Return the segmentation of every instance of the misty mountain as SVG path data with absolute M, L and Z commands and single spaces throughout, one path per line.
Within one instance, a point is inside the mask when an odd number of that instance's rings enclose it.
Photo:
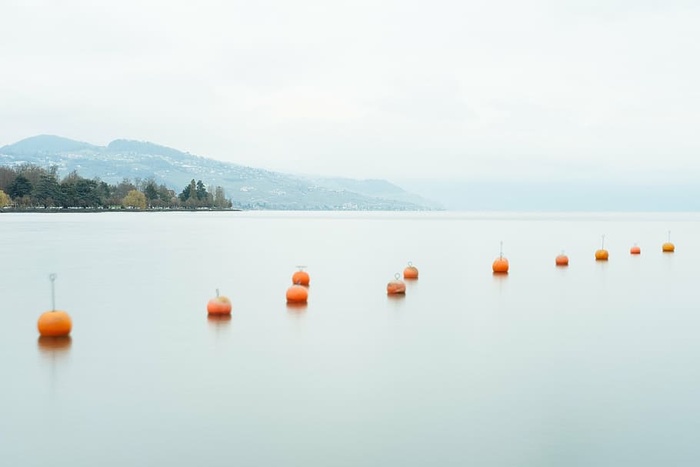
M 86 143 L 52 135 L 40 135 L 24 139 L 11 145 L 0 148 L 0 153 L 17 156 L 30 156 L 49 155 L 57 153 L 66 152 L 97 151 L 101 147 Z
M 84 177 L 90 178 L 97 177 L 109 183 L 117 183 L 126 178 L 133 180 L 152 178 L 179 192 L 193 179 L 201 180 L 210 187 L 222 186 L 237 208 L 247 209 L 298 210 L 425 210 L 442 209 L 439 204 L 407 191 L 385 180 L 356 180 L 343 178 L 306 177 L 259 169 L 197 156 L 171 148 L 148 142 L 118 139 L 103 147 L 52 135 L 39 135 L 0 148 L 0 164 L 11 165 L 30 163 L 45 167 L 56 165 L 61 176 L 74 170 Z

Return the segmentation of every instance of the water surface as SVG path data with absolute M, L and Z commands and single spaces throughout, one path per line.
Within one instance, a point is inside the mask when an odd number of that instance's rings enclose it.
M 256 466 L 260 465 L 347 466 L 477 465 L 482 466 L 619 466 L 696 465 L 700 454 L 695 437 L 700 424 L 699 318 L 696 264 L 700 264 L 700 216 L 691 214 L 297 213 L 178 213 L 0 214 L 0 370 L 0 461 L 7 466 Z M 75 323 L 71 341 L 58 346 L 37 341 L 36 319 L 51 303 L 48 273 L 57 272 L 57 307 L 69 311 Z M 297 264 L 306 265 L 312 279 L 308 307 L 288 308 L 283 297 Z M 420 280 L 408 284 L 405 298 L 387 298 L 384 287 L 411 260 L 420 270 Z M 231 320 L 208 320 L 204 307 L 216 288 L 233 300 Z M 508 277 L 493 276 L 489 269 L 502 241 L 512 269 Z M 604 233 L 611 260 L 600 264 L 592 259 Z M 664 255 L 659 250 L 671 229 L 677 253 Z M 554 258 L 563 248 L 571 259 L 569 268 L 554 268 Z M 627 254 L 635 241 L 643 248 L 640 257 Z

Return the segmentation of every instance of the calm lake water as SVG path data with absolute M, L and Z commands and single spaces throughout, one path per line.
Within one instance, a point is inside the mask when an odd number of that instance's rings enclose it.
M 700 214 L 603 214 L 309 213 L 232 212 L 219 213 L 0 214 L 0 464 L 8 466 L 466 466 L 696 466 L 700 460 L 700 352 L 697 266 L 700 262 Z M 57 308 L 69 311 L 74 322 L 71 345 L 52 349 L 37 342 L 36 319 L 51 306 L 49 274 L 55 271 Z M 284 294 L 299 263 L 312 275 L 307 308 L 287 308 Z M 405 298 L 387 298 L 386 283 L 410 261 L 420 269 L 420 280 L 408 284 Z M 218 288 L 233 301 L 232 320 L 210 321 L 204 307 Z M 490 270 L 501 240 L 512 267 L 508 277 L 494 277 Z M 593 261 L 603 233 L 611 261 Z M 571 259 L 569 268 L 555 268 L 553 259 L 563 248 Z M 660 253 L 669 229 L 677 251 L 673 254 Z M 640 257 L 627 253 L 635 241 L 643 248 Z

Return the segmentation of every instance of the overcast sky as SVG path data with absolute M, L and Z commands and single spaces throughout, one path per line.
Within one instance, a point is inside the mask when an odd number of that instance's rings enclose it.
M 644 178 L 649 179 L 697 178 L 700 169 L 700 1 L 624 0 L 335 1 L 323 0 L 188 1 L 121 0 L 117 1 L 0 0 L 0 146 L 37 134 L 55 134 L 102 145 L 116 138 L 147 140 L 211 158 L 277 170 L 350 177 L 480 179 Z

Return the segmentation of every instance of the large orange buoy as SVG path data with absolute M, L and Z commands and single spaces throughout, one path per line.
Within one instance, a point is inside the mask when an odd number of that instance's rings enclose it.
M 395 280 L 390 281 L 387 285 L 387 295 L 394 295 L 405 294 L 406 290 L 406 286 L 404 282 L 400 278 L 400 274 L 396 272 L 395 276 Z
M 292 304 L 298 304 L 307 303 L 308 295 L 308 289 L 300 284 L 295 284 L 287 289 L 286 296 L 287 303 Z
M 555 265 L 558 266 L 568 266 L 569 264 L 569 258 L 563 252 L 555 258 Z
M 663 244 L 662 247 L 662 252 L 669 253 L 671 253 L 675 251 L 675 246 L 670 240 L 670 230 L 668 233 L 668 241 Z
M 304 286 L 309 286 L 310 281 L 310 277 L 308 273 L 303 270 L 304 266 L 298 266 L 299 270 L 294 273 L 292 277 L 292 283 Z
M 230 300 L 228 297 L 219 295 L 219 289 L 216 289 L 216 297 L 209 300 L 207 304 L 207 310 L 208 314 L 213 315 L 230 315 L 232 309 L 232 305 Z
M 635 243 L 630 249 L 630 254 L 634 255 L 638 255 L 641 254 L 641 250 L 639 246 Z
M 49 279 L 50 277 L 52 288 L 52 310 L 42 313 L 37 321 L 37 327 L 41 337 L 57 337 L 68 336 L 72 329 L 72 320 L 66 311 L 56 310 L 55 307 L 55 288 L 54 283 L 56 278 L 56 274 L 50 274 Z
M 418 279 L 418 269 L 414 266 L 413 266 L 412 262 L 409 262 L 407 267 L 404 269 L 403 274 L 404 279 L 410 279 L 408 280 Z
M 601 249 L 595 251 L 595 257 L 596 261 L 607 261 L 609 256 L 608 250 L 604 249 L 604 243 L 605 235 L 602 235 L 602 238 Z
M 492 269 L 494 274 L 507 274 L 509 269 L 509 263 L 507 259 L 503 255 L 503 242 L 501 242 L 501 249 L 499 257 L 492 263 Z

